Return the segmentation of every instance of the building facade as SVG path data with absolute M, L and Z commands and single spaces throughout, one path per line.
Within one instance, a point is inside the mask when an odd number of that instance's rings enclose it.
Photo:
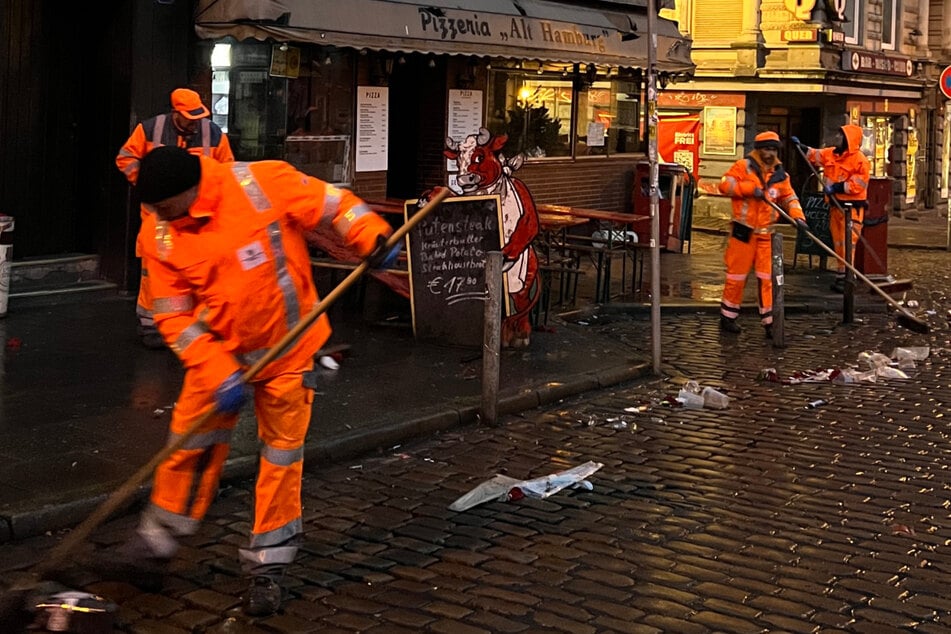
M 837 129 L 846 122 L 860 125 L 866 133 L 863 148 L 871 160 L 873 179 L 887 179 L 891 190 L 890 213 L 897 214 L 945 206 L 948 194 L 948 156 L 951 110 L 937 86 L 940 73 L 951 59 L 951 1 L 935 0 L 745 0 L 728 12 L 719 0 L 680 0 L 665 14 L 678 21 L 681 31 L 692 38 L 696 73 L 690 81 L 678 83 L 660 95 L 661 113 L 667 116 L 695 113 L 701 120 L 700 169 L 701 189 L 712 194 L 717 180 L 730 164 L 749 150 L 754 134 L 766 129 L 776 130 L 787 141 L 782 157 L 798 192 L 815 186 L 815 180 L 788 140 L 793 134 L 812 147 L 831 144 Z M 705 195 L 697 200 L 697 214 L 726 215 L 728 204 L 714 195 Z

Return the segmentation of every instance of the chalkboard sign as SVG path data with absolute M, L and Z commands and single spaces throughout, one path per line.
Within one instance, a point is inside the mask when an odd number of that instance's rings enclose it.
M 799 198 L 811 233 L 812 233 L 830 248 L 833 248 L 833 241 L 830 230 L 829 223 L 830 207 L 824 195 L 820 193 L 809 192 L 804 194 Z M 829 255 L 827 251 L 813 241 L 810 237 L 799 231 L 797 234 L 795 250 L 795 254 L 814 255 L 825 257 Z
M 465 196 L 446 199 L 408 234 L 407 239 L 412 314 L 414 333 L 418 339 L 462 347 L 478 347 L 482 346 L 485 302 L 485 253 L 500 250 L 503 243 L 500 197 L 496 196 Z M 407 201 L 404 214 L 408 220 L 418 209 L 416 201 Z

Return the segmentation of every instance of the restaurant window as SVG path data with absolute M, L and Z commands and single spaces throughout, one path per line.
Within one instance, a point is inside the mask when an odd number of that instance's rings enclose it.
M 888 176 L 887 170 L 889 150 L 891 146 L 891 125 L 888 117 L 872 115 L 862 117 L 863 138 L 862 145 L 862 150 L 869 159 L 870 163 L 870 177 L 883 177 Z
M 522 153 L 530 159 L 600 155 L 606 156 L 640 151 L 640 99 L 638 83 L 632 80 L 613 77 L 598 77 L 593 65 L 583 78 L 565 70 L 548 74 L 536 71 L 490 70 L 488 96 L 488 128 L 493 134 L 507 134 L 506 154 Z
M 287 128 L 289 133 L 285 141 L 284 159 L 305 173 L 338 185 L 351 185 L 351 135 L 355 127 L 353 111 L 355 96 L 354 68 L 355 64 L 354 54 L 348 51 L 319 47 L 302 50 L 300 69 L 297 77 L 288 80 Z

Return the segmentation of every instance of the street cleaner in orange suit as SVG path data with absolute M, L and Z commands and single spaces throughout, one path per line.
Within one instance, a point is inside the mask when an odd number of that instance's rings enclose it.
M 347 247 L 379 269 L 392 266 L 400 249 L 385 249 L 385 238 L 393 232 L 389 224 L 354 194 L 304 174 L 282 160 L 222 164 L 175 147 L 159 147 L 142 158 L 137 185 L 142 202 L 151 213 L 145 216 L 143 255 L 150 269 L 156 325 L 171 349 L 177 354 L 186 370 L 183 386 L 174 408 L 170 426 L 171 437 L 182 433 L 212 405 L 217 409 L 209 424 L 156 468 L 151 498 L 134 536 L 120 550 L 119 560 L 131 562 L 110 572 L 154 579 L 177 549 L 176 537 L 195 533 L 216 494 L 231 435 L 245 397 L 252 395 L 261 449 L 248 545 L 239 549 L 239 559 L 251 582 L 244 608 L 250 615 L 267 615 L 279 610 L 282 598 L 281 580 L 286 568 L 294 561 L 302 528 L 301 486 L 304 443 L 312 412 L 313 391 L 303 384 L 303 375 L 313 367 L 313 357 L 332 332 L 325 313 L 282 354 L 260 371 L 248 385 L 242 383 L 241 374 L 308 315 L 318 302 L 304 233 L 320 225 L 337 233 Z
M 768 130 L 755 137 L 752 151 L 728 170 L 719 183 L 719 192 L 732 198 L 732 229 L 724 259 L 727 271 L 720 312 L 720 327 L 723 332 L 738 333 L 742 330 L 736 322 L 740 312 L 746 280 L 751 268 L 755 268 L 758 285 L 759 316 L 767 336 L 772 336 L 771 237 L 780 214 L 766 201 L 773 202 L 785 211 L 799 224 L 806 227 L 806 221 L 799 201 L 778 156 L 781 145 L 779 135 Z
M 840 127 L 837 146 L 818 149 L 802 145 L 797 137 L 791 137 L 792 142 L 800 146 L 810 163 L 823 169 L 824 182 L 823 191 L 827 197 L 835 196 L 844 210 L 850 213 L 852 222 L 851 249 L 852 258 L 849 264 L 854 264 L 855 247 L 861 234 L 865 210 L 868 206 L 867 193 L 870 176 L 870 162 L 861 149 L 863 134 L 861 127 L 850 124 Z M 845 217 L 834 204 L 830 204 L 830 229 L 835 253 L 846 261 L 846 236 Z M 840 293 L 844 291 L 846 268 L 843 261 L 837 260 L 838 264 L 836 276 L 831 289 Z
M 184 148 L 192 154 L 208 156 L 220 162 L 232 162 L 234 158 L 228 138 L 218 125 L 210 120 L 210 112 L 196 92 L 185 88 L 173 90 L 170 96 L 172 110 L 143 121 L 136 126 L 129 138 L 120 149 L 116 159 L 116 165 L 132 186 L 136 185 L 141 159 L 155 147 L 171 146 Z M 148 269 L 142 261 L 140 285 L 136 311 L 139 322 L 138 329 L 143 345 L 152 349 L 164 349 L 164 344 L 154 325 L 152 313 L 152 295 L 150 290 Z M 152 236 L 144 236 L 140 228 L 136 243 L 136 256 L 141 257 L 141 241 Z M 146 211 L 139 209 L 143 219 Z

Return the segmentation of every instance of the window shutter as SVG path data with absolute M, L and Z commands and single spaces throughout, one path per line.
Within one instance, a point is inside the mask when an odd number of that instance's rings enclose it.
M 734 41 L 741 32 L 742 24 L 742 3 L 726 3 L 722 0 L 694 0 L 693 30 L 691 34 L 695 43 L 710 42 Z

